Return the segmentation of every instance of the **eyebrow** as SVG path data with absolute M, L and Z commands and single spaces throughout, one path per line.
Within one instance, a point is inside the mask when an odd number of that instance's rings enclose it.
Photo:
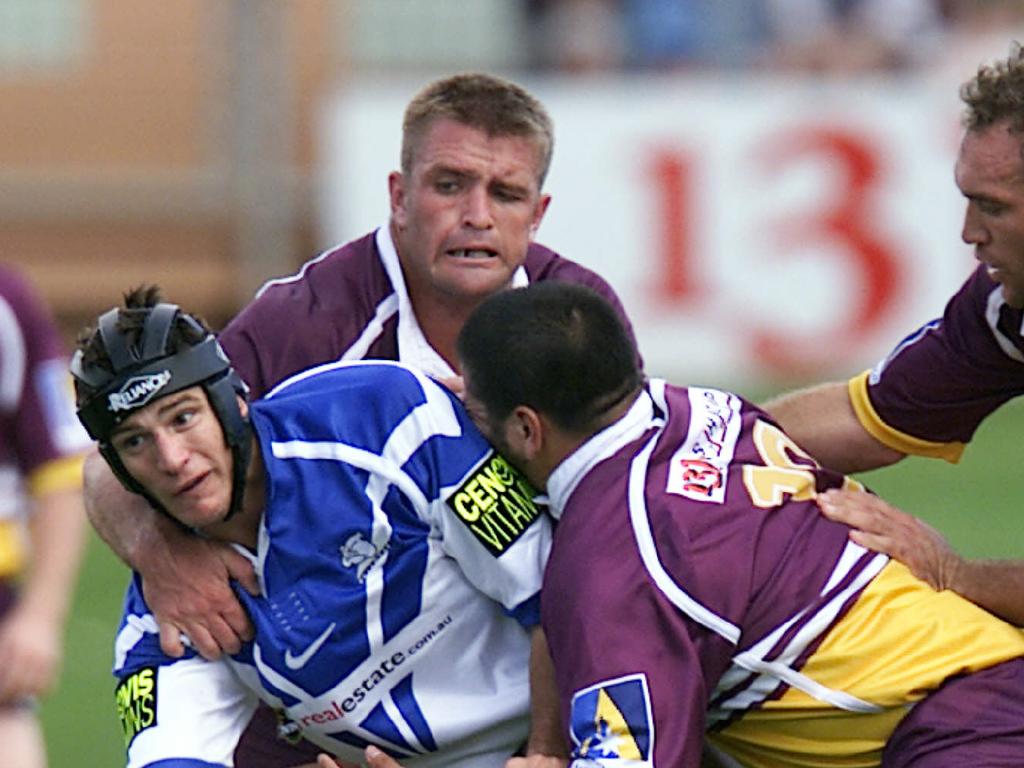
M 193 400 L 198 400 L 198 395 L 190 392 L 178 392 L 164 397 L 157 401 L 159 405 L 156 412 L 159 414 L 163 414 L 172 409 Z M 125 421 L 115 427 L 111 432 L 111 439 L 115 438 L 120 434 L 133 431 L 138 428 L 125 423 L 132 417 L 130 416 Z

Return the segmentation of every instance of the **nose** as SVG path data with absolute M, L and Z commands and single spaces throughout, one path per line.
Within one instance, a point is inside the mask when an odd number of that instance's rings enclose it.
M 988 239 L 988 231 L 982 222 L 982 218 L 976 206 L 973 202 L 968 202 L 965 213 L 961 234 L 962 240 L 969 245 L 981 245 L 986 243 Z
M 465 226 L 475 229 L 487 229 L 493 226 L 493 217 L 490 197 L 484 185 L 474 185 L 467 193 L 464 199 L 463 219 Z
M 189 451 L 183 438 L 179 435 L 157 432 L 154 439 L 156 449 L 157 467 L 160 471 L 170 475 L 179 473 L 189 458 Z

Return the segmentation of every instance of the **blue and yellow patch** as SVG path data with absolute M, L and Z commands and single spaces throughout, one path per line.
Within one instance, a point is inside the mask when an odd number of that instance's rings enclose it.
M 575 694 L 571 706 L 571 735 L 574 745 L 572 757 L 576 759 L 595 761 L 601 764 L 610 759 L 633 765 L 652 765 L 654 736 L 650 698 L 645 674 L 636 674 L 599 683 Z

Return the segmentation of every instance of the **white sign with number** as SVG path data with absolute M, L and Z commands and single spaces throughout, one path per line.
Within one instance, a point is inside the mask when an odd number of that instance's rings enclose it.
M 963 205 L 952 178 L 959 133 L 955 87 L 924 81 L 830 83 L 741 78 L 659 78 L 600 81 L 528 81 L 527 86 L 545 102 L 556 122 L 555 160 L 546 186 L 554 198 L 537 239 L 602 274 L 616 288 L 632 318 L 649 372 L 683 382 L 788 381 L 849 375 L 871 364 L 914 327 L 935 316 L 972 268 L 971 253 L 959 238 Z M 402 109 L 419 84 L 353 84 L 332 103 L 325 124 L 324 231 L 329 243 L 348 240 L 384 222 L 388 214 L 386 174 L 398 165 Z

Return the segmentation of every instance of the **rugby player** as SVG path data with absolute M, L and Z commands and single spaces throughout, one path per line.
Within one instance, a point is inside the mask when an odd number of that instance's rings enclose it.
M 125 487 L 185 529 L 233 545 L 253 563 L 261 596 L 238 590 L 255 628 L 255 639 L 227 658 L 207 661 L 190 648 L 181 658 L 164 654 L 137 575 L 129 589 L 115 647 L 116 701 L 126 735 L 128 768 L 169 765 L 200 768 L 239 765 L 233 754 L 260 697 L 298 738 L 299 734 L 341 760 L 358 762 L 370 743 L 411 767 L 498 768 L 528 741 L 531 633 L 537 634 L 539 590 L 550 541 L 550 522 L 525 479 L 498 456 L 473 425 L 456 396 L 423 374 L 391 361 L 332 363 L 297 374 L 251 405 L 221 346 L 200 320 L 159 299 L 156 289 L 137 290 L 83 334 L 72 364 L 80 419 L 99 446 L 100 454 Z
M 849 541 L 847 527 L 819 514 L 813 498 L 828 487 L 863 491 L 856 482 L 819 466 L 760 409 L 728 392 L 643 379 L 630 338 L 613 309 L 592 291 L 567 284 L 541 284 L 496 295 L 483 303 L 466 324 L 458 342 L 467 407 L 483 433 L 547 495 L 557 525 L 541 594 L 542 624 L 553 661 L 563 718 L 578 766 L 699 766 L 704 735 L 727 756 L 754 768 L 833 766 L 995 767 L 1024 765 L 1024 632 L 950 591 L 937 592 L 895 560 Z
M 961 235 L 980 263 L 938 319 L 932 320 L 902 340 L 876 367 L 845 382 L 828 383 L 783 396 L 764 406 L 798 443 L 825 465 L 850 473 L 891 464 L 910 454 L 957 461 L 981 422 L 1004 403 L 1024 392 L 1024 50 L 1016 44 L 1007 59 L 982 67 L 961 89 L 965 129 L 955 169 L 956 182 L 967 203 Z M 824 512 L 861 530 L 852 534 L 855 541 L 898 558 L 938 589 L 952 589 L 1017 625 L 1024 625 L 1024 562 L 972 560 L 959 556 L 936 530 L 879 499 L 835 493 L 822 498 Z

